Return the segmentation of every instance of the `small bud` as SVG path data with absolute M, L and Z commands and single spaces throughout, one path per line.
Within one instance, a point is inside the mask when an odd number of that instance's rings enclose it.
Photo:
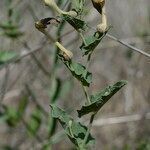
M 72 11 L 67 12 L 63 12 L 63 14 L 69 15 L 73 17 L 76 17 L 77 16 L 77 12 L 72 10 Z
M 106 30 L 107 29 L 107 25 L 106 24 L 102 24 L 102 23 L 98 25 L 97 26 L 97 31 L 102 32 L 100 33 L 104 33 Z
M 65 60 L 69 60 L 72 59 L 73 55 L 73 53 L 69 50 L 68 50 L 64 47 L 58 42 L 55 43 L 55 44 L 60 50 Z
M 69 122 L 69 126 L 71 129 L 72 125 L 72 120 L 70 120 Z
M 74 135 L 72 131 L 72 127 L 73 121 L 71 120 L 70 119 L 68 123 L 70 134 L 74 139 Z

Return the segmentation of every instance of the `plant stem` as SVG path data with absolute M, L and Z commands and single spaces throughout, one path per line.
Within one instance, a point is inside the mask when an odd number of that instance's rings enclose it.
M 112 35 L 108 34 L 106 34 L 106 36 L 115 41 L 116 41 L 121 44 L 129 48 L 134 51 L 135 51 L 149 58 L 150 58 L 150 54 L 144 51 L 129 44 L 117 38 Z
M 86 41 L 82 33 L 82 31 L 78 30 L 80 31 L 78 31 L 81 38 L 84 44 L 87 45 Z
M 88 70 L 89 67 L 91 58 L 92 52 L 88 55 L 87 60 L 86 67 Z
M 91 103 L 90 98 L 88 94 L 87 89 L 84 85 L 82 85 L 85 96 L 88 104 L 90 104 Z
M 82 144 L 81 149 L 84 149 L 88 139 L 90 133 L 91 127 L 92 129 L 92 124 L 94 120 L 95 115 L 97 114 L 95 113 L 93 113 L 90 118 L 90 120 L 86 134 L 84 138 L 84 140 Z
M 137 52 L 143 55 L 144 56 L 148 57 L 149 58 L 150 58 L 150 54 L 141 49 L 137 48 L 136 47 L 131 45 L 124 41 L 120 39 L 115 37 L 115 36 L 112 35 L 107 33 L 106 36 L 111 39 L 127 47 L 133 51 Z M 94 31 L 98 31 L 96 29 L 88 25 L 88 27 L 94 30 Z

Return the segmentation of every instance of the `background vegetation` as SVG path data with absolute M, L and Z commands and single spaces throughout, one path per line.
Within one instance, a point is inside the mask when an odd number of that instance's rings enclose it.
M 56 53 L 57 50 L 55 46 L 47 41 L 44 35 L 38 32 L 34 25 L 35 21 L 47 17 L 56 16 L 56 14 L 46 7 L 42 1 L 26 0 L 1 0 L 0 3 L 0 91 L 0 149 L 19 149 L 23 150 L 32 149 L 44 149 L 52 147 L 52 149 L 73 149 L 73 145 L 64 134 L 60 125 L 55 123 L 55 119 L 50 118 L 50 103 L 56 103 L 76 118 L 77 114 L 75 110 L 79 109 L 84 102 L 85 97 L 81 87 L 68 71 L 61 61 L 57 60 Z M 97 139 L 96 146 L 92 149 L 140 149 L 150 149 L 150 129 L 149 125 L 150 121 L 150 73 L 149 58 L 136 52 L 109 38 L 105 37 L 96 49 L 93 54 L 89 69 L 93 74 L 93 83 L 90 87 L 90 91 L 95 92 L 110 84 L 112 84 L 119 80 L 124 79 L 128 81 L 128 85 L 113 97 L 102 109 L 98 114 L 95 119 L 91 133 Z M 134 1 L 127 0 L 121 1 L 117 0 L 111 1 L 107 0 L 106 6 L 109 25 L 113 26 L 108 32 L 121 40 L 122 40 L 150 54 L 150 15 L 149 0 L 132 0 Z M 66 24 L 60 36 L 56 26 L 49 27 L 49 32 L 53 38 L 60 38 L 64 46 L 73 51 L 75 59 L 84 64 L 86 60 L 81 57 L 82 53 L 77 49 L 81 44 L 81 38 L 73 29 L 70 25 Z M 86 20 L 92 28 L 95 28 L 99 21 L 99 16 L 97 12 L 92 6 L 91 1 L 87 1 L 85 10 L 84 11 Z M 68 9 L 67 1 L 64 0 L 60 7 L 64 9 Z M 80 120 L 86 124 L 90 117 L 85 117 Z M 85 36 L 94 33 L 92 29 L 85 33 Z M 58 0 L 58 5 L 61 2 Z

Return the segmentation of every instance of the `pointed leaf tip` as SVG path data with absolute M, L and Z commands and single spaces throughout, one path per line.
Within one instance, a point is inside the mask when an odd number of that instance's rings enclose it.
M 128 83 L 126 82 L 128 81 L 122 80 L 118 82 L 113 85 L 109 86 L 108 86 L 103 90 L 96 94 L 92 95 L 91 94 L 90 100 L 91 98 L 91 104 L 85 106 L 81 106 L 83 107 L 79 110 L 77 110 L 78 114 L 79 117 L 83 117 L 82 116 L 92 112 L 98 112 L 107 101 L 117 92 L 124 86 Z

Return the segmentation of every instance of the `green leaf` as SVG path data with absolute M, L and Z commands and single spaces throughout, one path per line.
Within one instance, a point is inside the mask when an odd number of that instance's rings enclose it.
M 137 150 L 150 150 L 150 138 L 148 138 L 144 139 L 146 138 L 142 139 L 139 141 L 136 142 L 138 143 L 136 149 Z
M 11 51 L 0 51 L 0 65 L 3 64 L 11 59 L 16 57 L 17 55 L 15 52 Z
M 5 4 L 9 9 L 10 4 L 11 6 L 12 1 L 13 0 L 5 0 Z
M 49 144 L 44 144 L 41 149 L 42 150 L 52 150 L 52 148 L 51 143 L 47 143 Z
M 19 38 L 21 36 L 23 36 L 23 32 L 22 32 L 18 30 L 14 29 L 12 30 L 6 30 L 4 33 L 4 35 L 10 38 L 14 38 L 12 39 Z
M 0 148 L 3 150 L 18 150 L 18 148 L 14 147 L 16 148 L 14 148 L 8 145 L 5 145 Z
M 7 107 L 6 110 L 5 115 L 6 113 L 7 119 L 6 117 L 6 121 L 8 125 L 8 126 L 13 127 L 15 127 L 16 126 L 18 122 L 18 118 L 17 111 L 15 108 L 11 107 Z
M 83 44 L 80 46 L 80 48 L 83 53 L 83 55 L 87 55 L 92 52 L 94 51 L 94 50 L 98 45 L 106 34 L 108 32 L 106 31 L 105 33 L 95 32 L 94 35 L 90 36 L 89 35 L 86 39 L 85 37 L 85 43 L 81 43 Z
M 76 122 L 63 110 L 54 105 L 51 105 L 52 117 L 57 118 L 61 124 L 70 140 L 76 145 L 79 147 L 81 146 L 83 142 L 88 129 L 87 128 L 87 127 L 83 125 L 79 122 Z M 94 144 L 94 139 L 91 135 L 90 133 L 86 144 L 88 145 L 93 144 Z
M 83 117 L 82 116 L 92 112 L 96 112 L 95 113 L 99 111 L 104 104 L 117 92 L 125 85 L 127 84 L 127 82 L 123 80 L 120 81 L 113 85 L 106 87 L 105 89 L 98 93 L 94 95 L 91 95 L 90 100 L 91 100 L 91 104 L 85 106 L 81 106 L 83 107 L 79 110 L 77 110 L 78 114 L 79 117 Z
M 24 95 L 20 101 L 19 103 L 17 112 L 18 116 L 18 120 L 21 120 L 22 117 L 28 104 L 28 95 Z
M 28 96 L 24 96 L 20 101 L 17 109 L 12 107 L 7 107 L 9 106 L 5 107 L 5 115 L 7 116 L 6 121 L 9 126 L 14 127 L 20 122 L 23 116 L 28 103 Z
M 0 23 L 0 28 L 4 30 L 9 30 L 18 29 L 18 26 L 11 23 L 12 22 L 7 21 L 7 22 Z
M 6 108 L 0 108 L 0 123 L 2 123 L 6 122 L 6 121 L 8 117 L 5 112 L 6 110 Z
M 66 60 L 62 57 L 64 56 L 59 55 L 59 57 L 62 61 L 67 67 L 71 72 L 73 76 L 77 79 L 85 86 L 89 86 L 92 81 L 92 75 L 91 73 L 87 71 L 86 67 L 79 63 L 74 62 L 71 60 Z
M 85 22 L 84 21 L 74 17 L 72 17 L 68 15 L 62 15 L 63 20 L 67 21 L 67 22 L 77 30 L 85 30 L 87 26 Z
M 36 108 L 33 112 L 30 119 L 27 124 L 27 127 L 29 135 L 34 136 L 35 136 L 39 129 L 42 122 L 42 114 L 41 110 L 37 107 Z

